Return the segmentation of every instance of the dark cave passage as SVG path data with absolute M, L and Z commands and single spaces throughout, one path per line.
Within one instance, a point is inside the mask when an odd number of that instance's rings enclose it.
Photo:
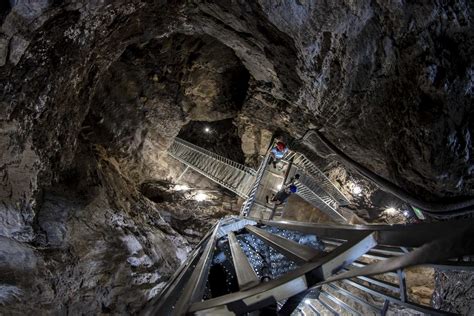
M 192 121 L 187 124 L 180 130 L 179 137 L 196 145 L 240 163 L 245 163 L 245 157 L 241 147 L 241 140 L 238 134 L 237 128 L 234 124 L 232 119 L 227 119 L 225 120 L 209 122 L 197 121 Z

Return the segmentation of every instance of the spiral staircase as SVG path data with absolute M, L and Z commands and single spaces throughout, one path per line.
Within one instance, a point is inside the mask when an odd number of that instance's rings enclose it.
M 281 174 L 276 174 L 268 164 L 269 155 L 264 156 L 258 169 L 254 170 L 177 138 L 168 153 L 174 158 L 245 199 L 239 216 L 230 216 L 219 220 L 196 247 L 159 295 L 149 302 L 143 311 L 144 315 L 384 315 L 391 310 L 411 314 L 448 315 L 449 313 L 414 301 L 405 277 L 405 268 L 413 266 L 424 266 L 442 270 L 472 271 L 474 266 L 469 255 L 474 254 L 474 220 L 466 220 L 406 225 L 347 225 L 348 217 L 340 211 L 340 206 L 348 204 L 348 200 L 320 169 L 301 153 L 291 152 L 283 159 Z M 319 224 L 284 220 L 284 216 L 275 220 L 275 208 L 268 206 L 262 196 L 278 189 L 297 173 L 301 175 L 296 183 L 300 197 L 333 219 L 334 224 Z

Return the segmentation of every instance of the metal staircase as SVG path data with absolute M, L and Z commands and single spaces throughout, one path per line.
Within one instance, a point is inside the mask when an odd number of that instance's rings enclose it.
M 255 201 L 256 197 L 259 187 L 261 181 L 267 167 L 268 162 L 269 158 L 269 154 L 268 153 L 262 161 L 256 173 L 255 180 L 251 190 L 247 199 L 243 204 L 242 206 L 241 213 L 239 213 L 243 216 L 248 216 L 253 205 Z
M 176 137 L 175 140 L 167 152 L 173 157 L 211 180 L 228 189 L 240 196 L 248 198 L 249 192 L 255 181 L 255 170 L 233 161 L 229 159 L 192 144 Z
M 335 221 L 339 223 L 345 223 L 349 220 L 338 210 L 339 206 L 348 205 L 349 201 L 344 195 L 317 166 L 302 154 L 294 152 L 286 158 L 292 162 L 292 168 L 290 176 L 294 176 L 296 174 L 300 174 L 300 179 L 295 184 L 298 188 L 297 194 L 309 203 L 329 216 Z
M 344 223 L 348 220 L 337 210 L 339 206 L 338 203 L 315 183 L 314 179 L 304 174 L 299 173 L 301 174 L 300 180 L 295 183 L 298 189 L 297 194 L 305 200 L 323 212 L 328 215 L 334 220 L 339 223 Z
M 296 153 L 293 159 L 293 166 L 296 167 L 297 171 L 306 176 L 306 178 L 312 177 L 312 183 L 307 183 L 304 179 L 300 181 L 309 187 L 313 187 L 316 183 L 326 194 L 327 199 L 332 200 L 339 205 L 348 205 L 349 203 L 347 198 L 330 180 L 317 166 L 304 155 L 300 153 Z
M 240 196 L 246 199 L 242 207 L 241 215 L 245 216 L 249 215 L 259 189 L 260 182 L 268 167 L 269 151 L 262 161 L 257 171 L 178 138 L 176 138 L 168 151 L 171 156 L 180 161 L 189 167 Z M 321 170 L 302 154 L 291 152 L 283 159 L 292 165 L 287 176 L 292 176 L 296 174 L 300 174 L 300 179 L 295 183 L 298 188 L 297 194 L 315 207 L 328 215 L 337 222 L 344 223 L 348 221 L 341 212 L 337 211 L 339 206 L 348 204 L 348 200 L 327 177 Z
M 177 138 L 169 150 L 170 155 L 212 180 L 248 199 L 243 205 L 240 217 L 233 216 L 221 219 L 208 233 L 170 280 L 160 294 L 145 306 L 142 315 L 328 315 L 384 315 L 389 311 L 438 315 L 446 315 L 450 313 L 413 302 L 406 282 L 404 268 L 416 265 L 426 265 L 441 270 L 474 270 L 473 261 L 465 261 L 466 256 L 474 254 L 474 220 L 412 225 L 327 225 L 287 221 L 266 220 L 250 217 L 253 207 L 260 203 L 255 199 L 260 193 L 262 178 L 271 173 L 268 169 L 268 153 L 264 158 L 257 172 L 251 169 Z M 300 180 L 295 182 L 299 189 L 298 195 L 339 222 L 347 221 L 337 208 L 349 202 L 344 196 L 315 165 L 303 155 L 293 152 L 285 157 L 288 168 L 285 178 L 300 173 Z
M 472 262 L 449 260 L 474 253 L 474 220 L 413 225 L 375 226 L 326 225 L 283 221 L 270 221 L 234 216 L 220 220 L 191 254 L 160 294 L 144 308 L 142 315 L 241 315 L 259 310 L 261 315 L 288 315 L 292 314 L 313 315 L 341 314 L 360 315 L 372 314 L 383 315 L 390 309 L 434 315 L 445 315 L 450 314 L 412 301 L 405 280 L 404 268 L 415 265 L 428 264 L 438 269 L 461 270 L 473 270 Z

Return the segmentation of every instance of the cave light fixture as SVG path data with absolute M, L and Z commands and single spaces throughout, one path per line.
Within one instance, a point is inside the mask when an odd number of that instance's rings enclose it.
M 194 197 L 194 200 L 199 201 L 197 202 L 205 201 L 209 199 L 209 196 L 202 192 L 198 192 Z
M 351 186 L 351 190 L 354 195 L 360 195 L 362 192 L 362 187 L 355 183 L 352 183 Z
M 211 128 L 209 126 L 205 126 L 204 128 L 204 132 L 208 134 L 211 132 Z
M 174 188 L 175 191 L 186 191 L 190 189 L 189 186 L 188 186 L 184 184 L 183 185 L 177 184 L 179 185 L 175 185 Z
M 395 207 L 389 207 L 385 209 L 385 211 L 387 214 L 392 216 L 397 214 L 398 211 L 397 210 Z

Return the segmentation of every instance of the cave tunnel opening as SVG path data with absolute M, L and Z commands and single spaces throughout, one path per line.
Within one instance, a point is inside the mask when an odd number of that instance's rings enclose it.
M 245 157 L 241 146 L 242 142 L 238 134 L 238 129 L 234 124 L 233 119 L 226 119 L 212 122 L 200 121 L 192 121 L 185 125 L 180 131 L 178 137 L 183 139 L 198 146 L 235 161 L 241 163 L 245 163 Z

